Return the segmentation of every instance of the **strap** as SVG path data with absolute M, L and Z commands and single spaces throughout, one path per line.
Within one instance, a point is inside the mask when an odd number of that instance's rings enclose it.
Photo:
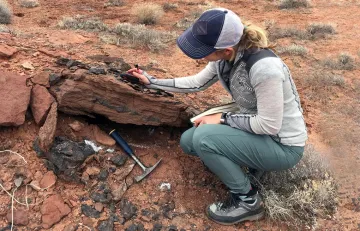
M 269 49 L 260 49 L 262 50 L 255 51 L 255 52 L 251 50 L 246 50 L 242 58 L 241 58 L 246 64 L 246 70 L 249 74 L 249 72 L 254 64 L 258 61 L 264 58 L 271 57 L 277 57 L 275 53 Z

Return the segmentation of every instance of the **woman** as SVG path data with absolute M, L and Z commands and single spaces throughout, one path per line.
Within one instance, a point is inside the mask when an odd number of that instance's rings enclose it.
M 219 80 L 223 86 L 231 95 L 240 109 L 236 112 L 227 112 L 205 116 L 196 120 L 193 128 L 188 130 L 182 135 L 180 144 L 184 152 L 199 157 L 203 162 L 230 190 L 229 198 L 223 202 L 216 202 L 208 206 L 206 212 L 209 218 L 221 224 L 229 225 L 248 220 L 257 220 L 263 217 L 264 213 L 262 200 L 256 188 L 251 185 L 248 176 L 242 171 L 241 166 L 263 171 L 284 170 L 292 167 L 299 162 L 303 154 L 307 133 L 298 94 L 288 68 L 269 48 L 268 40 L 264 31 L 253 25 L 244 26 L 238 16 L 232 11 L 222 8 L 216 8 L 204 12 L 196 22 L 177 39 L 177 44 L 186 55 L 194 59 L 205 59 L 210 62 L 202 71 L 193 76 L 170 79 L 157 79 L 142 70 L 134 69 L 128 71 L 139 79 L 147 87 L 176 92 L 192 92 L 204 90 L 214 83 Z

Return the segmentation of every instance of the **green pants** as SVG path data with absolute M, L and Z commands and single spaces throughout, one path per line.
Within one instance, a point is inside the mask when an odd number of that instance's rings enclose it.
M 302 157 L 304 147 L 290 146 L 283 145 L 275 141 L 269 135 L 259 135 L 246 132 L 226 125 L 214 124 L 205 124 L 198 127 L 194 127 L 184 132 L 181 138 L 180 145 L 184 152 L 199 157 L 210 170 L 219 177 L 222 182 L 234 193 L 248 193 L 251 187 L 250 182 L 246 174 L 242 171 L 241 166 L 245 166 L 251 168 L 265 171 L 282 170 L 289 169 L 298 163 Z

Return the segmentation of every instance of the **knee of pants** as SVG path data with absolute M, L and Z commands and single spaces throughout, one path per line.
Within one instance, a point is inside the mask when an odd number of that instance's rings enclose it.
M 181 136 L 180 142 L 180 146 L 185 153 L 189 154 L 193 152 L 193 146 L 192 142 L 193 136 L 193 129 L 195 129 L 196 128 L 191 128 L 184 132 Z
M 195 150 L 198 154 L 200 154 L 204 151 L 202 150 L 210 150 L 214 149 L 212 147 L 211 149 L 213 142 L 210 137 L 214 130 L 213 125 L 209 125 L 205 124 L 196 128 L 196 129 L 194 132 L 193 138 L 192 140 L 193 146 Z

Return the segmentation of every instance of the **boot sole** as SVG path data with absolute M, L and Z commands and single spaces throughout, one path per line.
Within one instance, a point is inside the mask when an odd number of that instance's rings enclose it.
M 263 209 L 260 213 L 246 217 L 243 218 L 239 220 L 229 223 L 221 222 L 213 219 L 208 213 L 208 209 L 207 208 L 206 213 L 207 217 L 211 220 L 219 224 L 224 225 L 228 225 L 228 226 L 232 225 L 246 221 L 256 221 L 261 219 L 265 216 L 265 212 Z

